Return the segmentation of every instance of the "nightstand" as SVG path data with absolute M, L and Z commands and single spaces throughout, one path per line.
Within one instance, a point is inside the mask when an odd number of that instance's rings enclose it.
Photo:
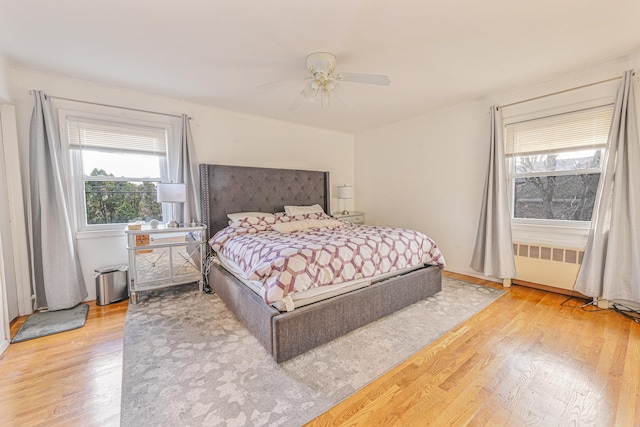
M 126 229 L 129 258 L 129 290 L 132 304 L 137 304 L 137 292 L 152 290 L 185 283 L 198 282 L 201 290 L 203 286 L 203 261 L 200 255 L 204 253 L 205 237 L 205 226 L 201 225 L 170 228 L 163 226 L 152 228 L 146 225 L 136 229 Z
M 336 213 L 332 216 L 337 219 L 351 222 L 355 224 L 365 224 L 365 213 L 361 212 L 349 212 L 348 214 Z

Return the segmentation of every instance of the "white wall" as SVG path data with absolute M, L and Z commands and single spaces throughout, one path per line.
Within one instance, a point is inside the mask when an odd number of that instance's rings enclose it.
M 155 95 L 109 87 L 101 85 L 23 69 L 15 69 L 13 78 L 19 139 L 22 151 L 21 161 L 23 171 L 27 170 L 27 157 L 23 154 L 27 151 L 29 122 L 33 103 L 32 96 L 27 93 L 31 89 L 44 90 L 48 95 L 173 114 L 185 113 L 193 117 L 191 125 L 198 161 L 205 163 L 330 171 L 333 190 L 338 184 L 353 183 L 353 135 L 316 129 L 233 112 Z M 90 299 L 95 299 L 95 283 L 92 272 L 95 268 L 127 263 L 124 232 L 117 236 L 89 237 L 85 234 L 78 241 L 83 271 Z M 54 99 L 52 103 L 59 106 L 65 103 Z M 331 204 L 337 208 L 337 199 L 332 198 Z
M 11 101 L 11 93 L 10 89 L 11 87 L 10 80 L 11 72 L 11 68 L 9 64 L 4 57 L 0 55 L 0 103 L 7 103 Z
M 368 224 L 398 226 L 416 229 L 432 237 L 443 252 L 450 270 L 463 272 L 471 257 L 482 195 L 482 183 L 488 152 L 484 143 L 488 119 L 487 110 L 484 103 L 472 103 L 401 122 L 385 128 L 357 134 L 355 148 L 356 170 L 355 193 L 357 210 L 366 212 Z
M 355 135 L 355 182 L 356 210 L 366 211 L 368 223 L 415 228 L 430 235 L 442 250 L 447 261 L 447 270 L 477 276 L 469 266 L 474 246 L 488 159 L 489 107 L 495 104 L 502 105 L 619 76 L 627 69 L 640 67 L 640 56 L 636 55 L 563 75 L 503 94 L 489 94 L 483 99 L 440 110 L 378 129 L 361 132 Z M 569 93 L 564 96 L 570 101 L 575 95 Z
M 9 320 L 14 316 L 9 307 L 8 299 L 12 299 L 11 307 L 17 308 L 17 298 L 15 286 L 12 283 L 11 290 L 7 288 L 6 272 L 4 260 L 5 256 L 2 247 L 7 245 L 10 240 L 10 225 L 7 219 L 9 216 L 9 210 L 5 202 L 8 198 L 8 193 L 5 185 L 0 185 L 0 295 L 0 353 L 1 355 L 8 346 L 10 337 L 9 332 Z M 0 104 L 10 101 L 9 82 L 9 66 L 4 57 L 0 56 Z M 2 118 L 0 115 L 0 179 L 6 183 L 6 175 L 4 153 L 4 145 L 1 133 L 2 129 Z

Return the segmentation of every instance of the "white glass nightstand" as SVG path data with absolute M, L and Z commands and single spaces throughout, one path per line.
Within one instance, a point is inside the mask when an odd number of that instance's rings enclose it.
M 171 228 L 161 226 L 154 228 L 147 226 L 132 230 L 126 228 L 129 265 L 129 288 L 131 303 L 137 304 L 137 292 L 156 289 L 198 281 L 201 291 L 203 286 L 203 259 L 205 239 L 204 225 Z
M 340 220 L 347 221 L 351 222 L 355 224 L 365 224 L 365 213 L 361 212 L 350 212 L 347 214 L 337 213 L 333 214 L 333 217 Z

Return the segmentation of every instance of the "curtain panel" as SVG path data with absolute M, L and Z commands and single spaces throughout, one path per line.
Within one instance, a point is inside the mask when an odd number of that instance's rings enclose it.
M 488 168 L 485 182 L 483 199 L 474 252 L 471 263 L 471 267 L 485 276 L 507 279 L 516 277 L 516 270 L 513 249 L 511 229 L 511 218 L 508 200 L 508 185 L 501 113 L 496 106 L 491 106 L 490 111 L 490 152 Z
M 640 303 L 640 196 L 638 192 L 640 188 L 640 142 L 638 134 L 637 115 L 633 82 L 633 69 L 624 73 L 618 90 L 603 167 L 603 175 L 600 180 L 589 234 L 582 263 L 575 285 L 575 290 L 590 297 L 600 297 L 611 300 L 622 299 Z
M 29 144 L 29 186 L 27 219 L 29 227 L 29 251 L 32 275 L 32 284 L 35 295 L 35 309 L 47 308 L 51 311 L 72 308 L 88 296 L 79 260 L 70 214 L 70 202 L 66 184 L 62 148 L 49 98 L 41 91 L 35 91 L 35 103 L 31 118 Z
M 190 127 L 190 119 L 186 114 L 182 114 L 182 126 L 180 147 L 178 163 L 177 181 L 186 184 L 186 200 L 181 211 L 179 211 L 177 221 L 181 223 L 190 223 L 192 222 L 201 223 L 200 194 L 199 165 L 196 158 L 195 149 Z

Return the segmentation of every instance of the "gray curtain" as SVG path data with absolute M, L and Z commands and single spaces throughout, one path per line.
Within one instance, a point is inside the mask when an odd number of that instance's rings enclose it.
M 183 113 L 182 118 L 182 130 L 178 164 L 177 182 L 186 184 L 186 201 L 183 205 L 183 209 L 179 211 L 177 221 L 181 223 L 190 223 L 192 222 L 201 223 L 199 169 L 190 127 L 190 121 L 187 115 Z
M 501 114 L 496 106 L 491 106 L 490 111 L 490 149 L 489 164 L 485 184 L 482 206 L 478 228 L 475 247 L 470 267 L 486 276 L 507 279 L 516 277 L 516 272 L 513 249 L 511 229 L 511 218 L 508 200 L 506 164 L 502 134 L 503 130 Z
M 638 134 L 637 117 L 632 80 L 633 69 L 624 73 L 618 92 L 603 167 L 603 172 L 598 189 L 590 231 L 581 267 L 575 285 L 575 290 L 587 296 L 609 299 L 622 299 L 640 303 L 640 194 L 640 144 Z
M 35 91 L 35 102 L 30 125 L 29 172 L 29 206 L 28 213 L 30 256 L 33 289 L 36 297 L 34 309 L 47 308 L 52 311 L 74 307 L 88 296 L 81 269 L 71 223 L 69 198 L 65 184 L 65 177 L 61 144 L 50 102 L 46 95 L 41 91 Z

